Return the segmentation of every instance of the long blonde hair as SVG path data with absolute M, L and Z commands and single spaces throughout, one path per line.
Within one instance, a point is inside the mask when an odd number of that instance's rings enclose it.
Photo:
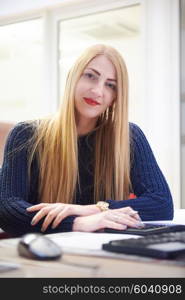
M 37 125 L 34 138 L 34 143 L 30 154 L 29 165 L 30 170 L 33 158 L 36 153 L 39 164 L 39 201 L 44 202 L 53 203 L 58 202 L 69 203 L 73 203 L 76 188 L 79 183 L 78 176 L 78 148 L 77 144 L 78 138 L 75 118 L 74 95 L 76 85 L 88 63 L 94 58 L 99 55 L 105 55 L 113 64 L 116 70 L 117 78 L 117 93 L 116 98 L 112 106 L 108 108 L 99 118 L 95 134 L 95 155 L 94 178 L 94 202 L 101 200 L 113 199 L 116 200 L 127 199 L 129 194 L 130 180 L 130 150 L 129 135 L 128 112 L 128 80 L 127 69 L 123 59 L 117 50 L 109 46 L 103 45 L 95 45 L 88 48 L 77 60 L 68 74 L 63 100 L 59 110 L 54 117 L 41 120 Z

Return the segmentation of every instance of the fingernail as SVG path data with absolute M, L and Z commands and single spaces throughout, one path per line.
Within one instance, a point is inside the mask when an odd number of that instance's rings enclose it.
M 41 232 L 44 232 L 46 230 L 43 228 L 41 228 Z
M 146 226 L 141 222 L 137 222 L 136 224 L 137 228 L 142 228 Z
M 131 216 L 139 213 L 137 212 L 139 211 L 132 211 L 130 214 Z
M 31 225 L 34 225 L 35 224 L 35 220 L 32 220 L 31 223 Z
M 126 225 L 122 225 L 122 228 L 125 229 L 128 227 Z

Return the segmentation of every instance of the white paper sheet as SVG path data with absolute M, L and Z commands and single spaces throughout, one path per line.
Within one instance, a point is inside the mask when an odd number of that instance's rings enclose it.
M 114 257 L 119 256 L 125 256 L 124 254 L 114 253 L 109 252 L 102 249 L 102 245 L 112 240 L 124 239 L 133 238 L 138 238 L 142 236 L 135 235 L 125 234 L 97 233 L 75 232 L 67 232 L 65 233 L 51 234 L 47 235 L 56 242 L 62 249 L 63 253 L 82 254 L 86 255 L 105 256 L 109 256 Z M 174 219 L 172 221 L 166 220 L 168 221 L 159 221 L 145 222 L 145 223 L 168 224 L 180 224 L 185 225 L 185 209 L 180 209 L 175 211 Z
M 125 234 L 127 235 L 120 234 L 98 233 L 75 232 L 67 232 L 65 233 L 52 234 L 48 235 L 48 236 L 58 244 L 61 248 L 63 253 L 70 254 L 75 254 L 95 256 L 114 257 L 118 257 L 120 258 L 121 256 L 125 257 L 125 255 L 123 254 L 115 253 L 106 251 L 102 249 L 102 245 L 103 243 L 107 243 L 112 240 L 124 239 L 131 238 L 137 238 L 140 236 Z

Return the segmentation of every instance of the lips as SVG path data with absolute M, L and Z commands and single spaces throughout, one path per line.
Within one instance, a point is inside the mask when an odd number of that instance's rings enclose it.
M 91 98 L 87 98 L 85 97 L 82 99 L 84 99 L 86 103 L 93 106 L 100 105 L 100 103 L 95 100 Z

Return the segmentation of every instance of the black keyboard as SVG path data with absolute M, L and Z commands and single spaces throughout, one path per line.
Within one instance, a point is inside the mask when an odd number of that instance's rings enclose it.
M 137 255 L 153 257 L 157 258 L 170 259 L 177 258 L 178 256 L 183 254 L 185 259 L 185 231 L 181 231 L 177 232 L 171 232 L 158 234 L 154 234 L 143 237 L 126 239 L 116 240 L 111 241 L 102 245 L 102 248 L 107 251 L 129 254 L 130 255 Z
M 185 225 L 170 224 L 166 224 L 144 223 L 144 227 L 140 228 L 128 228 L 125 230 L 119 230 L 107 228 L 104 229 L 104 232 L 109 233 L 128 234 L 140 235 L 144 236 L 153 234 L 157 234 L 171 232 L 181 231 L 185 231 Z

